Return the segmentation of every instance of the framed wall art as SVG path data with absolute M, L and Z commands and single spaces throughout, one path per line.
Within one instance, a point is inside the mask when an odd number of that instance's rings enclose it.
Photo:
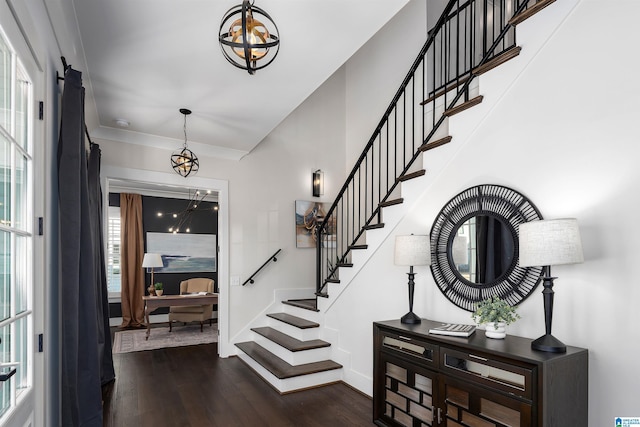
M 154 273 L 180 273 L 203 272 L 216 272 L 216 258 L 217 236 L 213 234 L 163 233 L 151 232 L 147 232 L 147 253 L 161 253 L 164 266 L 161 268 L 156 268 Z
M 316 238 L 317 228 L 324 220 L 327 212 L 331 206 L 330 203 L 296 200 L 295 205 L 296 247 L 301 248 L 316 248 Z M 329 227 L 328 233 L 324 235 L 324 241 L 323 245 L 326 247 L 335 247 L 335 236 L 333 228 Z

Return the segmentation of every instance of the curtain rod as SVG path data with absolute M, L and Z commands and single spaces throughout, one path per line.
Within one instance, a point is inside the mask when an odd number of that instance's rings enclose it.
M 64 73 L 66 73 L 67 69 L 71 68 L 71 64 L 67 64 L 66 58 L 63 56 L 61 56 L 61 59 L 63 66 Z M 91 138 L 86 125 L 86 122 L 84 122 L 84 128 L 86 136 L 89 142 L 90 146 L 91 146 L 95 145 Z M 64 77 L 60 77 L 60 76 L 56 70 L 57 81 L 64 81 Z

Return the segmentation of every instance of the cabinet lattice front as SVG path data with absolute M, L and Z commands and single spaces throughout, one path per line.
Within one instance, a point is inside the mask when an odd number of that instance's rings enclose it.
M 404 325 L 398 321 L 374 322 L 374 422 L 381 426 L 432 427 L 452 426 L 491 427 L 565 426 L 572 425 L 587 426 L 588 376 L 588 350 L 569 346 L 566 353 L 548 353 L 531 350 L 531 339 L 509 336 L 503 340 L 488 339 L 480 331 L 468 338 L 429 335 L 428 330 L 440 324 L 424 319 L 420 325 Z

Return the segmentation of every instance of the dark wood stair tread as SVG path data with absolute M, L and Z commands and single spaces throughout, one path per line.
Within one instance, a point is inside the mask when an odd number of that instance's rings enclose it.
M 327 360 L 299 365 L 292 365 L 274 355 L 256 343 L 254 342 L 243 342 L 234 344 L 246 354 L 279 379 L 284 379 L 342 368 L 343 366 L 331 360 Z
M 388 200 L 380 203 L 379 206 L 380 207 L 386 207 L 396 205 L 398 204 L 402 204 L 404 200 L 403 198 L 397 198 L 399 199 Z
M 325 280 L 325 283 L 332 283 L 336 284 L 340 283 L 340 280 L 338 279 L 329 278 Z
M 514 46 L 494 57 L 489 60 L 483 64 L 473 69 L 473 75 L 480 75 L 487 72 L 492 69 L 518 56 L 522 49 L 520 46 Z
M 411 173 L 404 174 L 397 178 L 398 181 L 401 182 L 407 181 L 418 177 L 423 176 L 426 174 L 426 170 L 422 169 Z
M 283 322 L 301 329 L 317 328 L 319 325 L 318 323 L 312 322 L 302 318 L 285 313 L 271 313 L 266 315 L 272 318 Z
M 368 247 L 368 245 L 364 244 L 360 244 L 358 245 L 353 245 L 349 246 L 349 250 L 356 250 L 367 249 Z M 329 280 L 326 281 L 329 282 Z
M 449 117 L 459 113 L 465 110 L 481 103 L 483 99 L 483 95 L 480 95 L 463 103 L 447 110 L 442 114 Z
M 338 262 L 337 267 L 342 267 L 349 268 L 353 267 L 353 264 L 351 263 L 339 263 Z
M 539 12 L 541 10 L 553 3 L 556 0 L 538 0 L 534 5 L 529 7 L 519 14 L 513 17 L 509 21 L 509 25 L 516 25 L 520 23 Z
M 441 138 L 437 140 L 425 143 L 418 149 L 423 152 L 439 147 L 448 143 L 452 140 L 452 136 L 446 136 L 448 137 Z
M 373 224 L 367 225 L 362 228 L 365 230 L 370 230 L 384 228 L 384 223 L 376 223 L 378 224 Z M 352 266 L 352 265 L 353 264 L 349 265 Z
M 252 328 L 251 330 L 270 340 L 292 352 L 295 352 L 320 348 L 329 347 L 331 344 L 325 341 L 317 339 L 306 341 L 302 341 L 292 337 L 273 328 L 269 327 L 260 327 L 256 328 Z
M 420 103 L 421 106 L 423 106 L 430 102 L 434 101 L 434 100 L 448 92 L 464 84 L 472 77 L 468 75 L 460 78 L 453 82 L 448 84 L 444 88 L 439 90 Z
M 282 301 L 282 303 L 288 305 L 293 306 L 304 309 L 318 312 L 319 310 L 317 308 L 316 299 L 298 299 L 296 300 L 292 300 Z

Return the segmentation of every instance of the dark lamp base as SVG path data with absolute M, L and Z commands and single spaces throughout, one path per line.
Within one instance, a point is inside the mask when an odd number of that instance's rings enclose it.
M 543 336 L 535 340 L 531 344 L 531 348 L 534 350 L 557 353 L 566 353 L 566 345 L 552 335 L 543 335 Z
M 421 323 L 421 319 L 417 315 L 412 312 L 410 312 L 401 317 L 401 323 L 406 324 L 417 324 Z

